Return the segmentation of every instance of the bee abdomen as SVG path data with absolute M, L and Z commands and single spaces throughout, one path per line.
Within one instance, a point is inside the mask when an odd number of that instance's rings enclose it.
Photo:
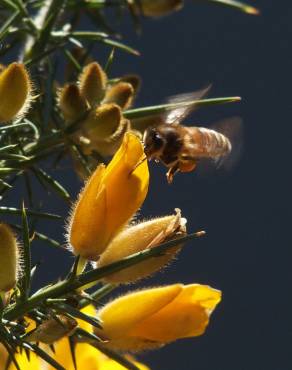
M 201 127 L 198 129 L 201 135 L 201 144 L 207 156 L 212 157 L 216 157 L 225 155 L 231 152 L 232 146 L 230 140 L 224 135 L 214 130 Z

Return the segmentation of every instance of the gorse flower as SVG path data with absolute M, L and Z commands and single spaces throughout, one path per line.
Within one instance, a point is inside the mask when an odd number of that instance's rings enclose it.
M 69 226 L 68 238 L 75 254 L 91 260 L 96 260 L 105 249 L 111 240 L 116 236 L 132 217 L 142 204 L 146 196 L 148 190 L 149 178 L 148 165 L 146 161 L 137 166 L 143 157 L 144 153 L 142 145 L 139 139 L 134 134 L 128 133 L 124 136 L 123 143 L 107 167 L 103 165 L 98 166 L 96 170 L 90 178 L 80 195 L 72 214 Z
M 97 312 L 98 316 L 103 321 L 103 329 L 94 329 L 97 335 L 105 335 L 108 340 L 106 344 L 108 347 L 124 351 L 137 351 L 159 347 L 165 344 L 181 338 L 193 337 L 198 336 L 204 333 L 209 321 L 209 317 L 221 299 L 221 292 L 205 285 L 192 284 L 188 285 L 176 284 L 163 287 L 148 289 L 127 294 L 120 297 L 107 304 Z
M 23 64 L 19 63 L 11 63 L 10 65 L 2 70 L 0 74 L 0 122 L 2 123 L 11 120 L 20 116 L 28 110 L 31 98 L 32 83 L 31 82 L 28 73 Z
M 82 370 L 126 370 L 126 368 L 108 357 L 91 345 L 86 343 L 79 343 L 75 342 L 75 354 L 77 369 Z M 70 345 L 67 337 L 57 340 L 55 335 L 54 347 L 54 351 L 46 345 L 42 344 L 41 348 L 45 351 L 66 370 L 75 370 L 76 368 L 71 353 Z M 22 349 L 14 356 L 21 370 L 54 370 L 55 368 L 44 361 L 34 353 L 30 353 L 29 359 L 26 354 Z M 8 359 L 8 354 L 5 348 L 0 343 L 0 370 L 6 370 L 6 362 Z M 78 319 L 73 326 L 76 327 L 77 323 L 80 328 L 89 332 L 92 332 L 92 327 L 84 321 Z M 82 312 L 93 316 L 95 313 L 95 308 L 89 304 Z M 132 362 L 141 370 L 150 370 L 147 366 L 138 362 L 134 359 L 128 359 Z M 62 323 L 68 328 L 68 322 L 73 323 L 72 319 L 66 318 L 63 316 L 59 325 Z M 17 370 L 14 364 L 12 362 L 7 370 Z M 60 333 L 61 328 L 58 325 L 57 332 Z M 26 337 L 26 341 L 33 341 Z M 52 325 L 50 325 L 50 329 L 52 329 Z M 51 340 L 51 335 L 49 337 Z

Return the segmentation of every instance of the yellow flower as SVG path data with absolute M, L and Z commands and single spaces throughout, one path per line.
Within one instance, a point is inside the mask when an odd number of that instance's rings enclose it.
M 178 339 L 183 338 L 198 336 L 204 333 L 209 321 L 210 315 L 221 299 L 221 292 L 213 289 L 209 286 L 194 284 L 188 285 L 176 284 L 168 286 L 143 290 L 128 294 L 114 300 L 106 305 L 98 311 L 98 316 L 103 322 L 103 330 L 95 329 L 96 334 L 106 336 L 109 341 L 107 345 L 112 348 L 120 350 L 131 351 L 136 351 L 155 348 Z
M 128 133 L 124 137 L 123 143 L 107 167 L 100 165 L 89 179 L 85 187 L 81 193 L 72 214 L 69 227 L 68 238 L 75 254 L 91 260 L 96 260 L 105 249 L 109 243 L 141 206 L 146 196 L 148 190 L 149 178 L 148 165 L 146 160 L 137 167 L 144 155 L 143 147 L 139 139 L 134 134 Z
M 31 82 L 28 73 L 25 68 L 23 64 L 19 63 L 12 63 L 0 73 L 0 122 L 3 122 L 11 120 L 24 113 L 28 109 L 30 100 L 31 87 Z
M 181 217 L 180 210 L 175 210 L 177 214 L 158 218 L 137 224 L 129 227 L 119 233 L 108 246 L 97 262 L 97 267 L 105 266 L 132 254 L 145 250 L 147 248 L 153 248 L 162 243 L 185 235 L 186 231 L 185 225 L 187 220 Z M 129 283 L 151 275 L 162 268 L 173 259 L 183 245 L 180 245 L 167 251 L 161 256 L 152 258 L 107 276 L 104 281 L 117 284 L 122 283 Z
M 115 361 L 109 358 L 92 346 L 86 343 L 77 343 L 75 349 L 75 353 L 78 370 L 127 370 Z M 63 367 L 67 370 L 75 370 L 74 363 L 71 354 L 68 338 L 63 338 L 54 344 L 55 352 L 54 354 L 48 347 L 44 346 L 41 348 L 44 350 Z M 15 356 L 21 370 L 40 370 L 44 369 L 49 370 L 54 370 L 54 368 L 39 357 L 37 357 L 34 353 L 30 353 L 30 360 L 29 362 L 24 351 L 23 351 Z M 4 370 L 8 355 L 4 347 L 0 343 L 0 370 Z M 92 333 L 92 327 L 87 323 L 81 320 L 77 320 L 80 328 Z M 92 316 L 95 314 L 95 308 L 90 305 L 81 311 Z M 141 370 L 149 370 L 149 368 L 131 358 L 128 358 Z M 15 364 L 11 364 L 7 370 L 16 370 Z
M 4 224 L 0 224 L 0 259 L 1 263 L 0 276 L 0 291 L 4 291 L 7 292 L 15 286 L 17 280 L 19 267 L 19 249 L 16 238 L 11 230 L 8 226 Z

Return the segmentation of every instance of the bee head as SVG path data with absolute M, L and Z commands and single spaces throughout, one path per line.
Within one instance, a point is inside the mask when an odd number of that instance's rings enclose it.
M 165 144 L 163 139 L 160 134 L 156 128 L 148 128 L 145 132 L 143 137 L 144 147 L 145 153 L 148 158 L 152 156 L 163 149 L 164 145 Z

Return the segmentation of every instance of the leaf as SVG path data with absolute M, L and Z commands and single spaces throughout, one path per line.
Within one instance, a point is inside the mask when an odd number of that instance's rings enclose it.
M 256 8 L 240 1 L 232 0 L 202 0 L 202 1 L 214 3 L 220 5 L 231 7 L 241 11 L 248 14 L 253 15 L 259 15 L 260 13 L 260 11 Z
M 56 215 L 57 214 L 45 213 L 39 212 L 26 209 L 26 211 L 27 215 L 34 216 L 39 218 L 52 219 L 62 219 L 62 216 Z M 22 211 L 23 210 L 12 207 L 0 206 L 0 214 L 5 214 L 22 215 Z
M 112 48 L 112 49 L 109 56 L 105 66 L 104 68 L 104 72 L 108 75 L 110 71 L 111 66 L 113 62 L 115 53 L 115 48 Z
M 66 201 L 70 201 L 71 197 L 67 190 L 55 179 L 50 176 L 50 175 L 40 168 L 36 167 L 33 167 L 32 170 L 36 176 L 38 178 L 39 178 L 47 184 L 58 194 Z
M 43 350 L 36 345 L 32 343 L 25 343 L 28 347 L 46 362 L 57 370 L 67 370 L 62 366 L 55 360 Z
M 146 117 L 161 114 L 178 107 L 182 107 L 191 105 L 201 107 L 216 105 L 221 104 L 232 103 L 241 101 L 240 97 L 234 96 L 236 97 L 227 97 L 219 98 L 205 99 L 189 101 L 176 103 L 166 104 L 159 105 L 133 109 L 125 111 L 123 114 L 125 118 L 132 119 Z
M 101 329 L 102 327 L 100 320 L 95 317 L 90 316 L 69 305 L 65 303 L 61 303 L 57 304 L 53 303 L 55 304 L 50 305 L 54 307 L 54 309 L 58 310 L 64 313 L 67 313 L 75 317 L 84 321 L 97 328 Z
M 19 15 L 20 14 L 19 10 L 16 10 L 6 21 L 2 26 L 0 29 L 0 40 L 3 40 L 5 36 L 6 36 L 9 31 L 9 29 L 10 27 Z
M 100 288 L 86 297 L 86 296 L 82 298 L 79 302 L 79 309 L 83 308 L 87 306 L 91 303 L 97 304 L 99 300 L 103 298 L 113 291 L 117 286 L 113 284 L 105 284 Z
M 68 338 L 70 350 L 72 360 L 74 368 L 74 370 L 77 370 L 77 366 L 76 355 L 75 350 L 76 344 L 73 337 L 71 336 L 68 337 Z
M 20 285 L 21 287 L 21 295 L 20 299 L 23 300 L 27 300 L 29 296 L 31 284 L 31 252 L 30 241 L 28 221 L 25 208 L 23 203 L 22 210 L 22 240 L 23 250 L 22 254 L 23 260 L 23 276 L 22 276 Z

